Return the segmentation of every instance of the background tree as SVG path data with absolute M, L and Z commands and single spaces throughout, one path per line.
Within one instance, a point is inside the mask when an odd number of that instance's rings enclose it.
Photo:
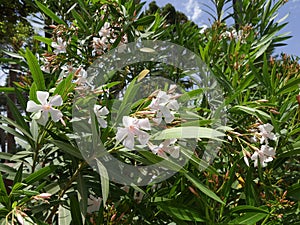
M 1 50 L 9 51 L 14 52 L 18 52 L 24 44 L 28 44 L 28 38 L 33 34 L 33 30 L 30 24 L 26 18 L 35 11 L 31 1 L 26 1 L 13 0 L 9 1 L 1 1 L 0 6 L 2 11 L 0 21 L 0 46 Z M 5 63 L 1 62 L 1 68 L 2 72 L 6 73 L 7 79 L 7 86 L 13 87 L 18 80 L 18 72 L 19 68 L 18 64 L 14 63 Z M 14 137 L 9 133 L 6 138 L 7 138 L 7 151 L 12 153 L 15 152 L 15 142 Z M 13 104 L 17 104 L 14 92 L 7 95 Z M 7 117 L 13 119 L 12 113 L 9 107 L 6 107 Z M 10 57 L 6 54 L 3 54 L 3 51 L 0 52 L 0 57 Z M 2 142 L 5 137 L 1 136 Z

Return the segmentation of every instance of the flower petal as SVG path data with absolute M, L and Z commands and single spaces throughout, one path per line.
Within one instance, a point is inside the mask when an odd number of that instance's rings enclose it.
M 47 100 L 49 96 L 49 92 L 41 91 L 37 91 L 37 98 L 42 105 L 46 105 L 47 104 Z
M 137 133 L 139 134 L 136 134 L 141 145 L 146 145 L 150 138 L 150 135 L 147 133 L 143 131 L 139 130 Z
M 116 140 L 119 142 L 123 140 L 128 134 L 129 133 L 127 128 L 122 128 L 118 127 L 118 130 L 116 136 Z
M 49 104 L 55 106 L 61 106 L 63 103 L 63 101 L 60 95 L 56 95 L 54 96 L 49 99 Z
M 49 115 L 48 111 L 42 111 L 40 118 L 37 120 L 38 123 L 44 126 L 45 126 L 48 120 L 49 116 L 48 113 Z
M 151 130 L 151 126 L 149 121 L 147 117 L 146 119 L 139 119 L 138 122 L 139 128 L 143 129 L 144 130 Z
M 129 133 L 125 139 L 123 140 L 123 144 L 126 148 L 131 149 L 135 148 L 134 147 L 134 135 L 130 133 Z
M 63 115 L 60 110 L 56 109 L 50 108 L 49 112 L 50 110 L 51 117 L 54 122 L 58 122 L 63 116 Z
M 107 120 L 106 122 L 103 118 L 99 117 L 97 119 L 100 126 L 100 127 L 105 128 L 107 127 Z
M 172 151 L 170 153 L 173 158 L 179 158 L 180 151 L 178 150 L 180 149 L 179 146 L 174 146 L 172 149 Z
M 129 127 L 129 126 L 133 125 L 136 119 L 128 116 L 123 116 L 122 120 L 123 124 L 125 127 Z
M 167 106 L 168 108 L 174 110 L 178 110 L 179 109 L 179 105 L 177 101 L 178 100 L 173 100 L 175 99 L 171 100 L 170 100 Z
M 35 103 L 35 102 L 31 100 L 27 102 L 27 106 L 26 111 L 29 112 L 36 112 L 42 109 L 42 106 Z
M 106 107 L 105 105 L 104 108 L 103 106 L 99 112 L 100 114 L 101 115 L 103 116 L 109 114 L 109 111 Z

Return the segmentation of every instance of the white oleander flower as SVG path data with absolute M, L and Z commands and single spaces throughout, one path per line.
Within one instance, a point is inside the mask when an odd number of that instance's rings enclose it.
M 152 101 L 149 106 L 150 110 L 152 110 L 156 111 L 156 116 L 153 120 L 158 124 L 160 124 L 162 120 L 163 116 L 166 123 L 171 123 L 174 119 L 175 118 L 172 111 L 170 110 L 177 110 L 179 109 L 179 105 L 176 99 L 173 99 L 173 96 L 170 95 L 163 91 L 159 91 L 156 96 L 156 98 L 152 99 Z
M 76 70 L 75 74 L 77 78 L 77 79 L 73 82 L 79 86 L 84 85 L 87 81 L 87 74 L 86 70 L 81 67 L 80 67 Z
M 107 121 L 104 119 L 106 119 L 106 115 L 109 114 L 109 111 L 105 106 L 103 107 L 99 105 L 94 105 L 94 112 L 97 118 L 98 122 L 100 126 L 100 127 L 105 128 L 107 127 Z
M 275 156 L 275 152 L 274 148 L 270 147 L 267 145 L 262 145 L 260 149 L 254 152 L 254 153 L 251 157 L 252 160 L 254 160 L 254 167 L 257 167 L 258 165 L 258 160 L 260 160 L 260 163 L 262 167 L 268 166 L 267 165 L 267 163 L 272 161 L 274 156 Z
M 100 206 L 102 201 L 102 198 L 98 197 L 99 198 L 94 197 L 96 196 L 90 195 L 88 199 L 88 203 L 87 212 L 90 213 L 96 212 L 99 211 Z
M 265 141 L 266 144 L 268 144 L 268 139 L 272 140 L 276 140 L 276 138 L 275 134 L 270 131 L 272 131 L 274 127 L 271 124 L 267 123 L 268 124 L 259 125 L 258 128 L 260 132 L 259 134 L 261 137 L 260 142 L 262 145 Z
M 106 21 L 102 27 L 99 32 L 99 36 L 102 37 L 106 38 L 110 36 L 111 35 L 110 24 L 107 22 Z
M 57 40 L 57 42 L 52 42 L 51 45 L 55 50 L 54 51 L 55 54 L 66 53 L 66 49 L 67 45 L 66 41 L 62 41 L 64 40 L 60 37 L 58 37 Z
M 170 154 L 173 158 L 178 158 L 179 156 L 179 150 L 180 148 L 181 147 L 173 145 L 176 143 L 177 139 L 173 138 L 175 139 L 168 139 L 163 142 L 158 146 L 156 145 L 152 145 L 150 142 L 148 145 L 150 149 L 153 153 L 158 155 L 164 158 L 167 158 L 168 156 L 166 153 Z
M 127 116 L 123 116 L 123 124 L 125 128 L 118 127 L 118 130 L 116 136 L 116 140 L 118 141 L 122 141 L 122 143 L 125 147 L 129 149 L 133 149 L 134 147 L 134 137 L 136 136 L 141 145 L 146 145 L 150 137 L 150 135 L 144 131 L 141 130 L 151 130 L 151 127 L 148 119 L 140 119 L 134 118 Z
M 54 96 L 49 98 L 49 94 L 49 92 L 41 91 L 37 91 L 37 97 L 38 101 L 42 104 L 37 104 L 33 101 L 31 100 L 27 102 L 27 106 L 26 111 L 35 113 L 33 118 L 37 120 L 38 123 L 42 125 L 46 125 L 47 122 L 49 117 L 49 112 L 51 116 L 51 118 L 54 122 L 58 122 L 63 116 L 63 115 L 60 110 L 53 108 L 53 106 L 60 106 L 64 103 L 60 95 L 56 95 Z M 50 101 L 48 101 L 48 97 Z
M 50 199 L 52 195 L 53 194 L 47 193 L 42 193 L 40 194 L 33 197 L 33 198 L 37 200 L 43 200 Z

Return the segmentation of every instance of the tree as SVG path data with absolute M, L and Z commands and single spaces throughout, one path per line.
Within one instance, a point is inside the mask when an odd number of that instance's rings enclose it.
M 0 6 L 2 10 L 2 16 L 0 20 L 0 46 L 2 50 L 17 52 L 20 50 L 23 45 L 25 40 L 32 35 L 33 31 L 31 25 L 26 19 L 26 17 L 35 11 L 30 2 L 15 0 L 9 1 L 1 1 Z M 14 87 L 14 83 L 18 81 L 18 72 L 16 72 L 20 67 L 16 64 L 2 63 L 1 66 L 2 71 L 5 71 L 5 67 L 8 71 L 7 76 L 7 85 L 10 87 Z M 7 151 L 11 153 L 15 151 L 15 142 L 14 138 L 11 134 L 7 134 Z M 14 92 L 7 95 L 13 104 L 17 104 Z M 9 107 L 7 107 L 7 117 L 13 119 L 12 113 Z M 5 56 L 1 50 L 0 56 Z M 5 57 L 9 57 L 6 54 Z

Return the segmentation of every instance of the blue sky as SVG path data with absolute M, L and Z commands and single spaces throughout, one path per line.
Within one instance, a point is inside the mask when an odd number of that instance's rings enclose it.
M 277 19 L 279 19 L 288 14 L 289 14 L 288 18 L 284 21 L 288 23 L 281 33 L 290 32 L 289 35 L 294 36 L 286 41 L 287 45 L 282 47 L 277 48 L 275 53 L 278 54 L 282 52 L 286 53 L 290 55 L 295 55 L 300 56 L 300 17 L 299 13 L 300 9 L 300 0 L 289 0 L 284 6 L 280 8 Z M 185 1 L 179 0 L 156 0 L 157 6 L 163 6 L 167 4 L 167 3 L 171 3 L 177 10 L 182 12 L 188 16 L 192 20 L 199 25 L 203 25 L 204 24 L 209 25 L 210 23 L 208 19 L 210 16 L 204 11 L 209 9 L 203 4 L 211 2 L 208 0 L 183 0 Z M 146 2 L 150 4 L 151 0 L 148 0 Z

